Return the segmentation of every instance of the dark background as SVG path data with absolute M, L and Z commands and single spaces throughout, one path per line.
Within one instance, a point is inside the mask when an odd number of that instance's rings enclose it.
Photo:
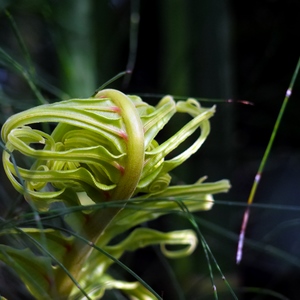
M 268 203 L 270 207 L 253 207 L 247 231 L 248 242 L 245 246 L 243 260 L 238 267 L 235 263 L 235 252 L 244 209 L 240 204 L 246 203 L 253 181 L 266 147 L 299 57 L 300 0 L 227 1 L 223 0 L 160 0 L 144 1 L 112 0 L 16 1 L 0 0 L 0 46 L 21 64 L 27 64 L 4 10 L 9 9 L 28 48 L 39 79 L 52 85 L 41 89 L 43 94 L 50 102 L 73 97 L 88 97 L 104 82 L 120 72 L 133 67 L 132 75 L 120 79 L 111 85 L 127 93 L 136 93 L 154 105 L 159 99 L 156 95 L 167 94 L 211 99 L 211 102 L 200 101 L 205 107 L 217 103 L 217 112 L 211 121 L 212 128 L 210 136 L 201 149 L 187 162 L 174 173 L 174 177 L 190 184 L 203 175 L 208 175 L 208 182 L 228 178 L 233 186 L 229 194 L 216 196 L 217 201 L 212 211 L 196 214 L 204 222 L 199 224 L 201 230 L 231 286 L 241 299 L 276 299 L 275 291 L 287 297 L 277 299 L 298 299 L 300 274 L 300 240 L 299 233 L 300 209 L 299 100 L 299 79 L 295 84 L 293 93 L 286 110 L 254 201 L 257 204 Z M 213 299 L 212 287 L 208 275 L 208 266 L 200 245 L 194 255 L 186 259 L 171 263 L 186 299 Z M 1 124 L 10 115 L 38 103 L 22 77 L 0 57 L 0 92 Z M 170 275 L 153 249 L 147 249 L 125 257 L 124 261 L 167 299 L 180 299 L 178 290 L 170 284 Z M 183 228 L 192 226 L 178 217 L 171 216 L 152 224 L 163 230 Z M 9 199 L 14 195 L 1 172 L 1 216 L 9 205 Z M 213 267 L 220 299 L 233 299 L 217 270 Z M 246 289 L 250 287 L 262 288 L 274 291 L 273 296 L 264 295 L 262 291 Z M 215 99 L 234 99 L 233 103 L 219 102 Z M 0 292 L 8 285 L 0 282 Z M 249 101 L 254 105 L 242 104 L 240 100 Z M 283 205 L 279 210 L 276 205 Z

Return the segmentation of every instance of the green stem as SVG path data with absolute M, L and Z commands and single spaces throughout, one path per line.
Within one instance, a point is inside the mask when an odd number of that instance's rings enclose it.
M 272 147 L 279 127 L 289 99 L 292 93 L 292 91 L 296 78 L 297 78 L 300 66 L 300 57 L 297 64 L 297 65 L 290 83 L 280 110 L 277 118 L 271 135 L 266 149 L 265 151 L 255 178 L 248 200 L 248 204 L 252 203 L 263 171 L 269 155 Z
M 276 136 L 279 127 L 289 99 L 292 93 L 295 81 L 298 75 L 300 67 L 300 59 L 299 57 L 297 65 L 286 93 L 285 97 L 278 115 L 271 135 L 267 146 L 255 177 L 249 196 L 247 204 L 249 205 L 244 213 L 243 220 L 239 237 L 238 245 L 237 249 L 236 260 L 237 264 L 239 264 L 242 258 L 243 247 L 246 229 L 250 213 L 250 207 L 252 203 L 255 196 L 258 185 L 259 185 L 262 174 L 268 158 Z
M 116 105 L 120 109 L 119 113 L 122 117 L 125 125 L 127 136 L 124 137 L 127 147 L 127 159 L 123 175 L 111 195 L 111 200 L 126 200 L 131 197 L 139 181 L 143 169 L 144 161 L 144 133 L 143 126 L 138 113 L 130 98 L 124 94 L 116 90 L 110 89 L 100 91 L 96 94 L 95 98 L 110 98 Z
M 122 117 L 127 134 L 124 138 L 127 146 L 127 158 L 122 176 L 115 189 L 111 194 L 109 198 L 110 201 L 117 200 L 128 200 L 134 192 L 139 181 L 144 165 L 144 133 L 143 126 L 138 113 L 130 98 L 118 91 L 110 89 L 106 89 L 97 93 L 95 97 L 100 98 L 110 98 L 116 105 L 120 109 L 119 113 Z M 109 224 L 113 219 L 123 208 L 106 208 L 108 209 L 96 211 L 86 216 L 87 220 L 79 234 L 88 239 L 91 243 L 96 243 L 99 238 Z M 91 253 L 93 248 L 89 245 L 84 243 L 80 240 L 75 240 L 70 250 L 65 257 L 62 263 L 72 276 L 78 280 L 84 263 Z M 57 289 L 61 299 L 67 299 L 71 292 L 74 284 L 68 276 L 62 269 L 58 269 L 56 276 Z

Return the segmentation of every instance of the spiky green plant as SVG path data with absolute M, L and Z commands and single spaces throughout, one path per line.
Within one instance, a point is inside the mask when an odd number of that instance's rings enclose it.
M 4 125 L 1 133 L 5 148 L 3 152 L 3 164 L 7 176 L 16 190 L 22 193 L 33 209 L 36 222 L 17 224 L 8 224 L 2 228 L 1 235 L 6 235 L 22 237 L 31 243 L 31 247 L 17 248 L 7 245 L 0 245 L 0 258 L 8 265 L 15 269 L 32 295 L 38 299 L 97 299 L 105 294 L 105 290 L 116 288 L 121 290 L 132 299 L 155 299 L 160 297 L 149 286 L 134 274 L 139 281 L 131 283 L 117 280 L 109 275 L 108 268 L 114 262 L 125 266 L 118 260 L 125 251 L 132 251 L 145 246 L 159 244 L 164 255 L 173 258 L 191 254 L 197 245 L 197 235 L 191 230 L 185 230 L 165 233 L 137 226 L 123 241 L 112 245 L 112 240 L 117 236 L 142 223 L 181 210 L 179 202 L 190 211 L 209 210 L 213 204 L 213 194 L 228 191 L 230 185 L 226 179 L 213 183 L 204 183 L 204 178 L 191 185 L 170 186 L 171 177 L 169 173 L 199 149 L 209 134 L 210 128 L 209 118 L 213 116 L 216 107 L 204 108 L 194 99 L 175 102 L 171 96 L 164 97 L 154 108 L 138 97 L 124 94 L 117 90 L 106 89 L 87 99 L 73 99 L 34 107 L 10 117 Z M 165 141 L 159 144 L 155 137 L 177 112 L 191 115 L 191 120 L 172 136 Z M 167 159 L 166 157 L 197 130 L 199 134 L 194 143 L 181 153 Z M 63 215 L 64 226 L 47 225 L 46 220 L 48 216 Z M 36 124 L 57 124 L 51 134 L 41 131 Z M 180 250 L 172 251 L 166 249 L 167 244 L 183 245 Z M 22 162 L 22 156 L 32 161 L 32 165 L 27 168 Z

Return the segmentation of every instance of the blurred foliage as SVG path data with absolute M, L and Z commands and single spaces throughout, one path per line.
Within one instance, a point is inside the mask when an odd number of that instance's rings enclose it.
M 173 175 L 179 181 L 192 182 L 202 175 L 208 175 L 211 181 L 224 177 L 231 179 L 233 190 L 221 200 L 236 201 L 231 205 L 216 205 L 212 211 L 200 215 L 203 226 L 202 230 L 219 263 L 233 287 L 259 286 L 280 292 L 290 299 L 296 299 L 298 294 L 297 279 L 300 275 L 297 230 L 299 214 L 295 208 L 293 212 L 286 209 L 258 208 L 253 210 L 248 229 L 249 242 L 246 247 L 242 266 L 235 266 L 236 241 L 243 211 L 237 204 L 246 202 L 254 177 L 300 52 L 299 39 L 299 0 L 265 0 L 261 1 L 211 0 L 192 1 L 176 0 L 155 1 L 119 0 L 102 1 L 90 0 L 67 0 L 63 1 L 47 0 L 24 1 L 0 0 L 0 46 L 23 66 L 29 67 L 3 9 L 8 9 L 15 20 L 30 53 L 34 68 L 31 74 L 46 99 L 51 102 L 72 97 L 88 97 L 105 81 L 126 68 L 131 54 L 136 51 L 133 62 L 133 71 L 129 79 L 120 80 L 112 84 L 126 93 L 171 94 L 216 99 L 239 99 L 254 102 L 253 106 L 237 104 L 218 103 L 216 115 L 212 121 L 212 133 L 204 147 L 183 167 Z M 297 83 L 276 141 L 255 201 L 269 204 L 298 205 L 300 172 L 299 143 L 299 83 Z M 6 63 L 0 63 L 0 87 L 1 123 L 14 113 L 37 104 L 37 99 L 21 77 Z M 203 252 L 200 247 L 193 260 L 189 258 L 173 266 L 186 294 L 186 299 L 211 298 L 211 285 Z M 124 258 L 150 285 L 175 299 L 174 287 L 168 286 L 169 272 L 150 249 Z M 21 200 L 19 207 L 11 207 L 10 199 L 17 196 L 1 172 L 1 198 L 0 209 L 2 217 L 20 214 L 26 206 Z M 171 229 L 190 225 L 177 216 L 157 221 L 156 227 Z M 295 220 L 291 225 L 272 238 L 273 228 L 283 228 L 288 220 Z M 215 278 L 221 297 L 226 289 L 217 274 Z M 241 299 L 253 299 L 253 293 L 241 293 Z M 151 103 L 157 103 L 156 96 L 146 99 Z M 285 250 L 282 256 L 275 255 L 277 250 Z M 274 299 L 261 295 L 256 299 Z M 232 299 L 225 293 L 223 299 Z M 161 275 L 158 284 L 156 273 Z M 265 238 L 269 251 L 265 249 Z M 250 246 L 252 242 L 262 243 Z M 135 50 L 133 40 L 137 46 Z

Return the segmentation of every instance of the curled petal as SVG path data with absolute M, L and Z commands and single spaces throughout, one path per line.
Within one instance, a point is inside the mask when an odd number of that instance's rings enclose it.
M 98 92 L 93 98 L 83 99 L 73 99 L 36 107 L 12 116 L 2 127 L 1 135 L 7 149 L 3 155 L 4 168 L 9 178 L 17 190 L 37 199 L 41 199 L 45 196 L 45 192 L 57 197 L 61 195 L 60 191 L 67 189 L 72 189 L 77 193 L 86 192 L 93 202 L 127 199 L 138 194 L 148 197 L 168 191 L 171 178 L 169 172 L 181 164 L 199 149 L 206 139 L 210 131 L 209 118 L 215 113 L 215 108 L 203 108 L 195 98 L 177 102 L 170 96 L 164 96 L 156 106 L 152 106 L 144 102 L 138 96 L 126 95 L 116 90 L 108 89 Z M 169 138 L 160 144 L 155 140 L 158 133 L 167 125 L 169 121 L 179 113 L 184 113 L 190 115 L 192 119 Z M 30 169 L 22 168 L 14 164 L 12 157 L 16 151 L 34 160 Z M 170 154 L 182 144 L 198 129 L 200 134 L 194 143 L 174 157 L 167 159 L 166 156 Z M 34 124 L 47 122 L 58 123 L 51 134 L 29 127 Z

